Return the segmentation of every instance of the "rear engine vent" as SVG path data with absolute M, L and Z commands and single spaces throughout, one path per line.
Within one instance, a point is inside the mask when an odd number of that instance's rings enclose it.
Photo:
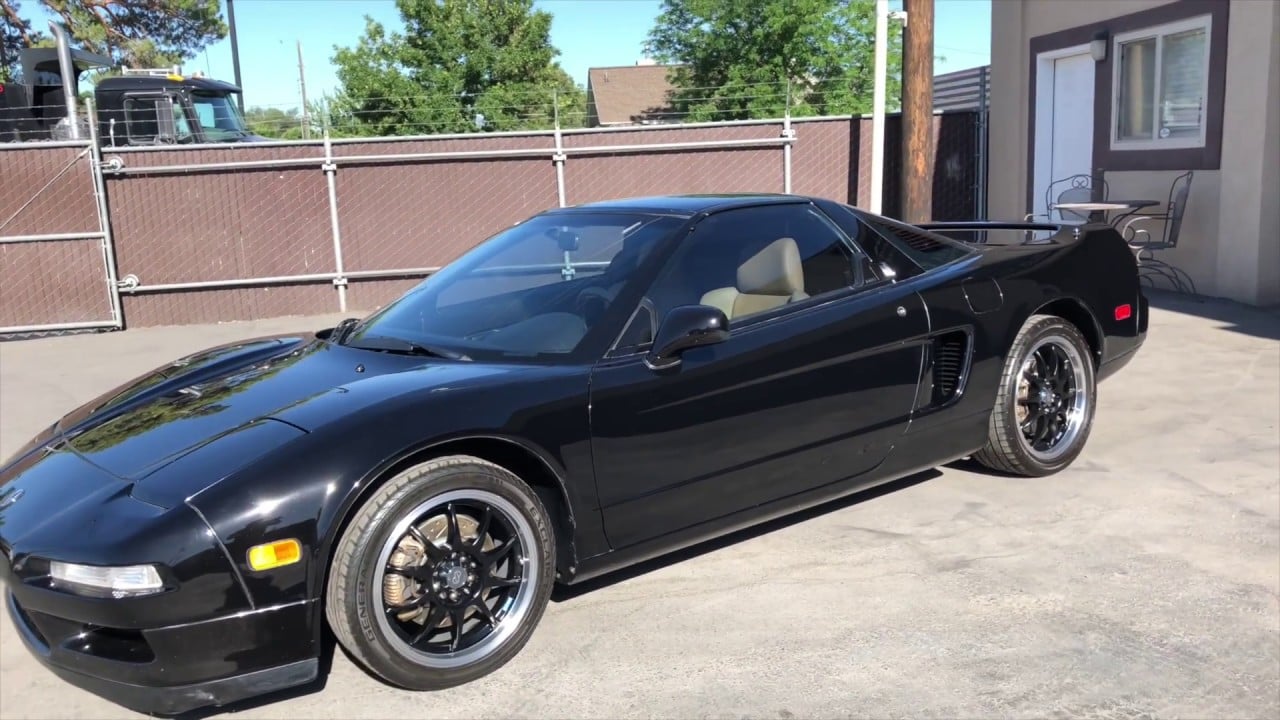
M 901 253 L 906 255 L 922 268 L 926 269 L 939 266 L 969 255 L 973 252 L 971 247 L 960 241 L 938 234 L 929 233 L 905 224 L 882 219 L 874 223 L 883 237 Z
M 904 228 L 890 227 L 888 229 L 898 238 L 904 242 L 911 250 L 927 253 L 948 249 L 949 246 L 928 235 Z
M 968 335 L 962 332 L 951 332 L 933 338 L 933 387 L 932 404 L 936 406 L 944 404 L 956 396 L 959 390 L 965 368 L 968 346 Z

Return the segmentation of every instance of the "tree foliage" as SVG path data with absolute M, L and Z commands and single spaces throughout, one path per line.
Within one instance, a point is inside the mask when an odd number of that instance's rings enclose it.
M 227 36 L 228 28 L 221 18 L 221 0 L 39 0 L 39 4 L 56 20 L 66 25 L 76 47 L 110 57 L 115 63 L 143 67 L 162 67 L 182 63 L 210 44 Z M 0 65 L 0 74 L 6 62 L 17 63 L 17 50 L 26 46 L 52 45 L 51 38 L 33 32 L 29 22 L 20 17 L 18 0 L 0 0 L 0 17 L 5 18 L 0 30 L 5 52 Z
M 160 67 L 176 64 L 193 57 L 206 46 L 227 36 L 228 28 L 221 18 L 221 0 L 40 0 L 49 11 L 67 25 L 75 41 L 86 50 L 102 54 L 129 66 Z
M 335 47 L 334 63 L 340 87 L 330 105 L 330 122 L 339 129 L 362 135 L 395 135 L 552 127 L 558 112 L 562 125 L 581 124 L 585 115 L 585 93 L 556 62 L 559 52 L 550 42 L 551 14 L 533 9 L 532 0 L 396 0 L 405 31 L 389 33 L 384 26 L 366 17 L 366 30 L 354 48 Z
M 674 110 L 692 120 L 724 120 L 783 116 L 790 96 L 791 116 L 865 113 L 871 111 L 874 83 L 875 0 L 664 0 L 661 13 L 648 37 L 647 51 L 661 62 L 677 65 L 672 72 Z M 901 27 L 896 23 L 889 23 L 887 106 L 891 111 L 899 105 L 901 65 Z
M 289 139 L 297 139 L 303 137 L 301 114 L 297 108 L 290 108 L 286 110 L 276 108 L 248 107 L 244 114 L 245 123 L 249 131 L 255 134 L 270 138 Z
M 19 65 L 19 52 L 22 48 L 31 46 L 43 40 L 43 36 L 32 28 L 29 21 L 20 15 L 21 5 L 19 0 L 0 0 L 0 82 L 9 82 L 17 77 Z

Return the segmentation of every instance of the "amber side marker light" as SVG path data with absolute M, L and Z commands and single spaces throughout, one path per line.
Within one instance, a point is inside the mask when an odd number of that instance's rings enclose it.
M 1124 304 L 1116 307 L 1114 311 L 1114 318 L 1118 321 L 1128 320 L 1132 315 L 1132 309 L 1130 304 Z
M 271 569 L 295 563 L 301 559 L 301 546 L 299 541 L 295 539 L 288 539 L 255 546 L 248 551 L 248 563 L 253 570 L 258 571 Z

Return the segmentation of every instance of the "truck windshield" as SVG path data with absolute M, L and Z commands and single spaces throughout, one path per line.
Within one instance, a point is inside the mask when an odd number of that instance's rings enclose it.
M 243 137 L 249 135 L 242 117 L 235 104 L 229 96 L 206 93 L 192 93 L 191 97 L 196 118 L 206 138 L 213 141 L 219 141 Z

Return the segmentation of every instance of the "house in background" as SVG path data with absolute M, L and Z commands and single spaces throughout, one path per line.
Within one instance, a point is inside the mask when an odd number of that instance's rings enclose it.
M 631 66 L 593 67 L 588 70 L 587 98 L 589 127 L 676 122 L 680 120 L 670 106 L 669 95 L 675 88 L 669 80 L 669 71 L 676 66 L 655 64 L 652 60 L 644 59 Z M 935 76 L 933 101 L 935 111 L 972 110 L 985 110 L 989 98 L 990 80 L 989 66 L 981 66 Z
M 642 60 L 631 66 L 595 67 L 589 68 L 587 89 L 588 127 L 679 122 L 670 107 L 669 94 L 674 88 L 668 80 L 668 72 L 674 66 L 657 64 L 650 60 Z
M 1111 198 L 1167 200 L 1173 179 L 1188 171 L 1195 172 L 1177 249 L 1156 255 L 1190 274 L 1201 293 L 1264 306 L 1280 302 L 1280 26 L 1280 3 L 1264 0 L 1112 0 L 1108 2 L 1063 2 L 1059 0 L 1003 0 L 992 3 L 991 138 L 989 174 L 989 209 L 992 218 L 1013 219 L 1046 212 L 1046 190 L 1053 180 L 1102 172 Z M 1153 235 L 1163 232 L 1161 221 L 1151 221 Z

